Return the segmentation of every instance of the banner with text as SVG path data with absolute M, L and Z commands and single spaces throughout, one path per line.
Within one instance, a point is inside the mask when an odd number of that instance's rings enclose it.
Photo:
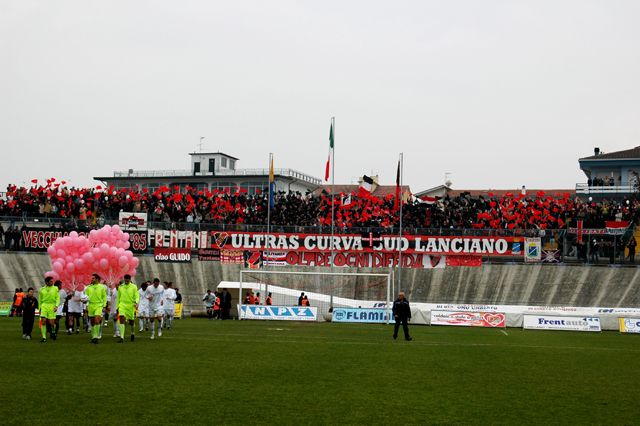
M 396 235 L 369 236 L 352 234 L 342 235 L 308 234 L 296 234 L 278 233 L 274 234 L 237 232 L 217 232 L 211 232 L 209 240 L 211 247 L 199 247 L 208 243 L 202 241 L 203 237 L 192 237 L 192 246 L 198 242 L 198 248 L 214 248 L 232 250 L 265 250 L 271 252 L 288 252 L 323 253 L 328 254 L 332 252 L 349 253 L 394 253 L 430 255 L 436 256 L 447 255 L 506 256 L 514 255 L 512 248 L 514 242 L 521 242 L 522 238 L 513 237 L 449 236 L 418 236 L 408 235 L 400 238 Z M 158 232 L 187 232 L 185 231 L 154 231 Z M 161 241 L 170 243 L 166 238 Z
M 393 322 L 393 316 L 390 310 L 388 312 L 384 309 L 348 308 L 334 308 L 332 315 L 332 322 L 353 323 L 384 323 Z
M 627 333 L 640 334 L 640 318 L 619 318 L 619 325 L 621 333 Z
M 301 307 L 279 306 L 244 305 L 238 305 L 238 311 L 240 312 L 239 319 L 268 320 L 304 321 L 317 321 L 317 307 Z
M 33 251 L 44 252 L 54 243 L 56 239 L 67 236 L 72 231 L 68 230 L 64 230 L 57 228 L 31 228 L 20 231 L 21 237 L 21 247 L 26 251 Z M 89 231 L 77 231 L 79 235 L 87 237 L 89 236 Z
M 523 329 L 555 330 L 597 332 L 601 332 L 601 325 L 599 317 L 550 316 L 524 315 Z
M 124 212 L 120 211 L 119 216 L 118 224 L 124 231 L 135 230 L 147 230 L 148 222 L 147 213 L 142 213 Z
M 155 262 L 168 263 L 191 263 L 191 249 L 171 248 L 155 248 L 153 253 Z
M 505 314 L 498 312 L 478 312 L 442 311 L 431 311 L 431 325 L 467 326 L 470 327 L 485 327 L 494 328 L 499 327 L 503 328 L 506 327 L 505 318 Z

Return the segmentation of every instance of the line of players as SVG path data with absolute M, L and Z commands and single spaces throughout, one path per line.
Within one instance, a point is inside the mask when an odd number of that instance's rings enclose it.
M 177 293 L 172 287 L 172 282 L 165 282 L 165 286 L 161 285 L 159 278 L 143 283 L 140 289 L 131 281 L 130 275 L 125 275 L 123 280 L 112 289 L 102 283 L 99 274 L 93 274 L 91 282 L 83 291 L 68 292 L 61 288 L 61 282 L 53 283 L 53 279 L 49 277 L 45 279 L 45 286 L 40 291 L 40 327 L 42 335 L 42 342 L 47 342 L 47 332 L 52 340 L 56 340 L 60 322 L 66 310 L 66 320 L 67 334 L 73 334 L 74 324 L 76 335 L 80 330 L 80 318 L 84 318 L 85 330 L 92 333 L 91 343 L 97 344 L 102 337 L 103 318 L 107 327 L 110 314 L 114 323 L 115 336 L 120 344 L 124 342 L 126 323 L 130 325 L 130 340 L 135 341 L 135 326 L 136 310 L 141 332 L 151 326 L 151 339 L 155 339 L 156 321 L 158 325 L 158 337 L 162 336 L 162 328 L 166 326 L 170 330 L 172 330 Z

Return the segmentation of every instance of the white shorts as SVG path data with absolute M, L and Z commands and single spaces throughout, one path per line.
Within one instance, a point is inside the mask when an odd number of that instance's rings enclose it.
M 149 313 L 150 313 L 148 305 L 140 305 L 138 309 L 138 317 L 148 318 L 150 316 Z
M 173 316 L 175 312 L 175 307 L 173 306 L 165 306 L 164 311 L 164 315 L 167 316 Z
M 158 318 L 163 316 L 164 314 L 164 309 L 162 306 L 158 306 L 156 307 L 149 307 L 149 313 L 150 313 L 149 317 L 152 318 Z

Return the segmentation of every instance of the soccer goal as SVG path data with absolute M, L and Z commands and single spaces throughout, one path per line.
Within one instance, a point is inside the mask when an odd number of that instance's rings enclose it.
M 353 273 L 331 272 L 305 272 L 266 270 L 241 270 L 239 280 L 239 293 L 240 297 L 238 309 L 240 319 L 248 319 L 247 301 L 259 294 L 259 305 L 265 305 L 270 293 L 272 306 L 283 307 L 280 311 L 283 315 L 296 316 L 298 312 L 303 312 L 309 318 L 288 318 L 282 317 L 261 319 L 292 319 L 325 321 L 330 319 L 334 308 L 356 308 L 385 310 L 387 321 L 390 316 L 392 273 Z M 276 310 L 252 309 L 253 313 L 273 315 Z M 300 311 L 297 306 L 307 306 L 313 309 Z M 301 301 L 306 296 L 308 303 Z

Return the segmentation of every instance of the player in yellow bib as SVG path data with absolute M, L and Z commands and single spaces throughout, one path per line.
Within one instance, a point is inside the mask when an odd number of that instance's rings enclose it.
M 85 293 L 88 299 L 88 303 L 87 307 L 88 311 L 88 316 L 91 320 L 92 328 L 91 332 L 92 336 L 91 342 L 97 344 L 99 340 L 100 330 L 100 326 L 102 322 L 102 313 L 107 303 L 107 296 L 106 287 L 100 283 L 101 277 L 97 274 L 93 274 L 92 277 L 91 284 L 85 288 Z
M 52 277 L 45 277 L 45 287 L 41 288 L 39 293 L 40 305 L 40 321 L 39 323 L 42 335 L 42 343 L 47 342 L 47 328 L 49 328 L 49 332 L 52 340 L 56 340 L 55 327 L 56 312 L 58 307 L 60 304 L 60 297 L 58 288 L 53 285 L 54 281 Z
M 127 274 L 128 275 L 124 275 L 124 282 L 118 287 L 117 306 L 119 321 L 120 337 L 118 343 L 124 343 L 125 327 L 127 320 L 131 328 L 131 333 L 130 340 L 133 342 L 135 338 L 134 329 L 135 312 L 140 299 L 140 295 L 136 285 L 131 280 L 131 276 Z

